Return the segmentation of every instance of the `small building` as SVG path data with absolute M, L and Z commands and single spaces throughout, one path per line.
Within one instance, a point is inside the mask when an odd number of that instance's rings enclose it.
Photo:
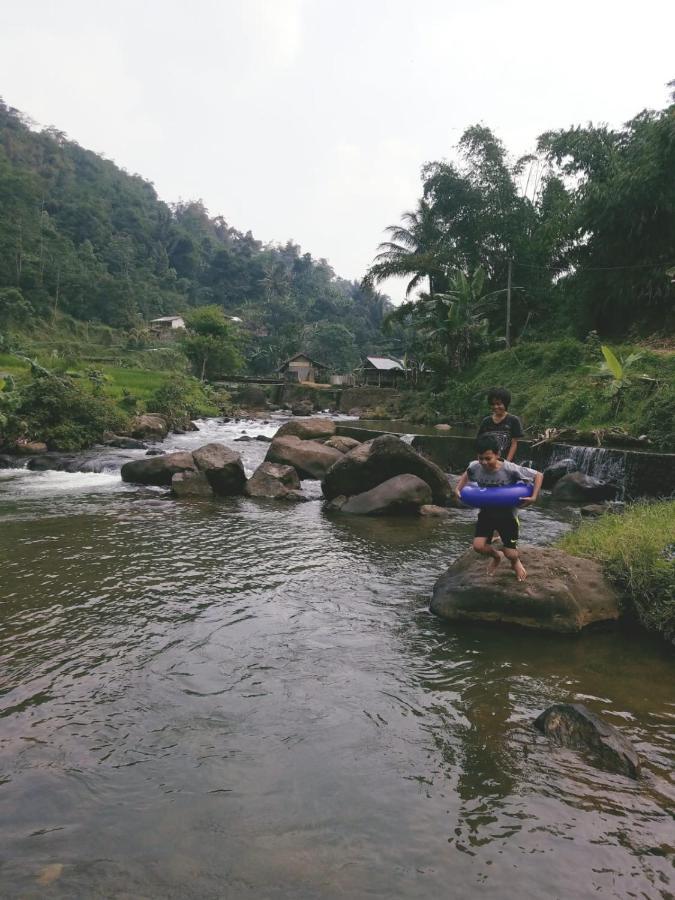
M 164 316 L 150 321 L 150 330 L 153 335 L 161 340 L 176 337 L 177 330 L 186 328 L 183 316 Z
M 314 360 L 304 353 L 299 353 L 282 363 L 278 371 L 287 381 L 310 382 L 322 382 L 329 367 Z
M 407 377 L 407 370 L 401 360 L 391 357 L 382 357 L 368 356 L 358 371 L 360 382 L 365 385 L 394 386 Z

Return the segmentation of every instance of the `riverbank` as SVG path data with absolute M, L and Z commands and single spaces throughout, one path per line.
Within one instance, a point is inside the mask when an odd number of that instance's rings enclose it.
M 625 602 L 625 611 L 649 631 L 655 632 L 675 644 L 675 500 L 650 503 L 635 503 L 620 514 L 607 513 L 597 520 L 584 522 L 576 529 L 557 541 L 557 545 L 573 555 L 591 558 L 601 562 L 607 576 L 620 590 Z

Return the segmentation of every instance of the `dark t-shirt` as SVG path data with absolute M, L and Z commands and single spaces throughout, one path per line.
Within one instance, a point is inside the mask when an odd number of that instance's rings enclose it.
M 486 434 L 491 434 L 497 439 L 500 450 L 500 456 L 505 458 L 507 454 L 513 439 L 523 437 L 523 431 L 520 419 L 516 416 L 507 413 L 505 417 L 501 422 L 497 423 L 493 421 L 492 416 L 486 416 L 481 422 L 478 431 L 478 436 Z

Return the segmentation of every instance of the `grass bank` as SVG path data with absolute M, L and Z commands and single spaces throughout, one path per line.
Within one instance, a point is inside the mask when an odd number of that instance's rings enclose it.
M 488 412 L 485 394 L 488 388 L 498 385 L 508 387 L 513 396 L 511 411 L 520 416 L 531 434 L 553 427 L 572 427 L 582 430 L 619 427 L 636 436 L 647 434 L 653 442 L 655 449 L 672 450 L 675 415 L 675 353 L 659 353 L 633 346 L 612 347 L 624 359 L 632 352 L 643 352 L 640 360 L 626 371 L 626 380 L 613 397 L 610 393 L 611 380 L 598 375 L 602 358 L 598 346 L 566 338 L 558 341 L 522 343 L 511 349 L 482 355 L 471 367 L 460 373 L 437 373 L 428 387 L 415 391 L 402 391 L 399 413 L 405 418 L 428 425 L 441 421 L 466 421 L 472 424 Z
M 582 523 L 578 529 L 564 536 L 558 543 L 561 548 L 574 555 L 597 559 L 602 563 L 607 576 L 619 589 L 624 597 L 627 612 L 635 616 L 644 627 L 662 635 L 675 644 L 675 501 L 661 501 L 652 503 L 635 503 L 622 514 L 609 513 L 596 520 Z

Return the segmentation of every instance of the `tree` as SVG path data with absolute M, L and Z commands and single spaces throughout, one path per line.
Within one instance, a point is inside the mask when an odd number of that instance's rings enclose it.
M 223 374 L 237 372 L 244 362 L 239 348 L 241 340 L 234 327 L 225 317 L 222 308 L 215 306 L 207 306 L 194 309 L 186 318 L 187 333 L 182 342 L 182 347 L 202 381 L 206 378 L 214 378 Z
M 306 330 L 305 344 L 310 355 L 331 368 L 335 373 L 347 373 L 352 371 L 358 361 L 359 357 L 353 333 L 341 324 L 324 321 L 312 326 Z
M 405 212 L 402 217 L 404 224 L 388 226 L 385 230 L 391 239 L 380 244 L 375 260 L 364 279 L 364 285 L 369 288 L 387 278 L 395 276 L 413 276 L 406 287 L 406 297 L 426 278 L 429 286 L 429 295 L 433 296 L 436 280 L 443 275 L 445 265 L 448 261 L 445 238 L 436 212 L 432 204 L 422 198 L 416 210 Z

